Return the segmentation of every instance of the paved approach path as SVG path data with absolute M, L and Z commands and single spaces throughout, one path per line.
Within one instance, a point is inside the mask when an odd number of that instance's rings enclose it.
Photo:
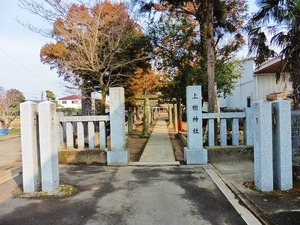
M 10 198 L 0 202 L 0 224 L 32 225 L 36 224 L 51 225 L 55 224 L 74 225 L 185 225 L 241 225 L 246 224 L 238 212 L 233 207 L 201 166 L 180 166 L 138 167 L 134 166 L 122 167 L 94 166 L 78 165 L 80 166 L 61 166 L 60 171 L 60 177 L 61 183 L 68 183 L 76 186 L 80 189 L 76 195 L 60 199 L 16 199 Z
M 161 115 L 158 119 L 149 139 L 146 145 L 139 161 L 139 162 L 135 163 L 131 163 L 131 165 L 180 165 L 179 161 L 175 161 L 175 158 L 171 142 L 169 137 L 167 125 L 166 121 L 167 117 L 167 114 L 161 114 Z

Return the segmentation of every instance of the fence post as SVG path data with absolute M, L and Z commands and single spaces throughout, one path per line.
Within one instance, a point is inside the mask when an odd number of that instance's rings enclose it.
M 128 134 L 132 134 L 133 130 L 133 122 L 134 124 L 133 117 L 133 112 L 131 106 L 128 111 Z
M 169 128 L 173 128 L 173 122 L 172 107 L 170 106 L 168 106 L 168 115 L 169 125 L 168 123 Z
M 223 146 L 227 146 L 227 120 L 223 118 L 223 120 L 221 117 L 220 122 L 220 145 Z
M 77 122 L 77 139 L 78 149 L 82 150 L 83 149 L 85 148 L 84 131 L 84 126 L 83 122 Z
M 202 99 L 201 86 L 189 86 L 186 88 L 187 94 L 187 115 L 188 131 L 188 135 L 187 142 L 188 146 L 184 148 L 184 158 L 187 164 L 203 164 L 208 162 L 207 150 L 203 148 L 202 115 Z
M 239 145 L 239 119 L 237 118 L 233 118 L 232 121 L 232 145 L 236 146 Z
M 175 103 L 174 105 L 173 103 L 174 113 L 174 132 L 178 133 L 178 116 L 177 107 L 177 103 Z
M 39 113 L 39 133 L 40 147 L 41 169 L 42 191 L 47 192 L 51 192 L 58 188 L 59 184 L 59 172 L 58 159 L 57 130 L 58 126 L 57 123 L 56 108 L 55 104 L 47 101 L 39 103 L 38 107 Z
M 57 127 L 58 131 L 58 137 L 57 135 L 58 140 L 57 138 L 58 149 L 62 149 L 64 146 L 64 132 L 63 125 L 59 122 L 59 118 L 64 116 L 65 115 L 61 112 L 57 112 L 58 128 Z
M 253 125 L 253 108 L 245 108 L 245 112 L 246 116 L 244 127 L 245 127 L 245 131 L 244 136 L 245 134 L 244 140 L 247 146 L 248 145 L 253 145 L 254 141 L 253 130 L 254 132 Z
M 129 157 L 129 152 L 125 148 L 126 143 L 125 134 L 125 105 L 124 92 L 124 88 L 118 87 L 114 87 L 109 89 L 110 97 L 110 125 L 111 147 L 111 151 L 107 151 L 107 165 L 128 165 Z
M 107 145 L 106 141 L 107 137 L 106 130 L 106 123 L 103 121 L 102 120 L 99 124 L 100 136 L 100 149 L 105 149 Z
M 254 110 L 253 114 L 254 118 L 254 125 L 253 127 L 255 131 L 254 134 L 254 179 L 256 187 L 262 191 L 273 191 L 273 168 L 272 145 L 272 130 L 271 107 L 271 102 L 259 101 L 261 102 L 256 102 L 253 106 Z
M 274 180 L 275 186 L 281 190 L 288 190 L 293 188 L 292 165 L 292 155 L 291 132 L 291 115 L 290 102 L 283 100 L 278 100 L 272 103 L 273 123 L 273 154 Z
M 90 121 L 88 123 L 88 141 L 89 149 L 94 149 L 95 147 L 95 127 L 94 122 Z
M 38 123 L 37 118 L 37 104 L 29 101 L 21 104 L 20 105 L 21 129 L 21 138 L 22 153 L 23 181 L 23 191 L 26 193 L 38 191 L 37 190 L 41 182 L 40 168 L 39 159 L 38 139 L 37 135 L 38 135 L 37 127 Z

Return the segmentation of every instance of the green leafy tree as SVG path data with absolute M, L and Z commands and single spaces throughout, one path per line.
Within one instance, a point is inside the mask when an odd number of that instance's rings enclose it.
M 233 1 L 215 0 L 161 0 L 158 4 L 153 1 L 143 5 L 143 10 L 149 10 L 154 9 L 161 12 L 170 11 L 184 17 L 189 16 L 197 23 L 197 30 L 200 42 L 199 50 L 200 56 L 205 63 L 208 90 L 209 106 L 209 111 L 214 111 L 215 101 L 215 77 L 216 51 L 228 56 L 229 57 L 240 48 L 244 41 L 242 31 L 244 21 L 247 17 L 246 13 L 247 9 L 246 1 L 244 0 Z M 226 43 L 223 41 L 228 38 L 231 42 Z
M 270 1 L 262 0 L 258 0 L 257 4 L 259 7 L 259 11 L 254 14 L 247 26 L 249 33 L 249 53 L 255 55 L 255 62 L 259 65 L 266 61 L 268 59 L 274 57 L 279 56 L 284 60 L 285 64 L 283 70 L 290 71 L 290 78 L 296 96 L 299 96 L 300 74 L 300 0 L 268 0 Z M 300 98 L 295 98 L 295 107 L 298 107 L 300 103 Z M 279 75 L 281 71 L 277 71 L 277 75 Z M 274 51 L 277 47 L 278 51 Z
M 47 100 L 51 101 L 55 103 L 57 103 L 55 94 L 50 90 L 46 90 L 45 93 L 46 91 L 46 96 Z
M 185 86 L 202 84 L 203 95 L 207 101 L 208 91 L 206 71 L 206 62 L 201 55 L 202 45 L 200 37 L 197 31 L 197 24 L 192 17 L 188 16 L 183 17 L 173 13 L 165 13 L 155 24 L 150 27 L 148 35 L 154 48 L 153 56 L 155 59 L 155 66 L 158 68 L 164 73 L 169 75 L 169 86 L 164 88 L 163 92 L 167 98 L 172 99 L 175 97 L 179 103 L 179 99 L 185 100 Z M 240 74 L 237 63 L 230 58 L 231 50 L 230 45 L 223 48 L 216 52 L 216 81 L 218 89 L 217 91 L 220 95 L 221 91 L 225 96 L 230 94 Z

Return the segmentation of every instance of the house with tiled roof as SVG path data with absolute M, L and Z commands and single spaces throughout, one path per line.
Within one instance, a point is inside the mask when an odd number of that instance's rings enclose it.
M 59 99 L 58 100 L 58 105 L 59 105 L 64 108 L 72 108 L 79 109 L 81 108 L 81 104 L 82 96 L 75 95 L 71 95 L 69 96 L 63 97 Z

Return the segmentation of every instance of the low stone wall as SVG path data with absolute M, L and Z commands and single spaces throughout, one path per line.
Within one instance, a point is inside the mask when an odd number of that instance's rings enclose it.
M 253 161 L 254 157 L 253 150 L 253 146 L 242 145 L 240 146 L 232 146 L 220 147 L 222 146 L 206 147 L 206 148 L 208 152 L 208 162 L 212 163 L 217 162 L 237 161 L 240 161 L 249 160 Z
M 74 150 L 62 150 L 64 151 L 59 151 L 59 163 L 62 164 L 97 164 L 106 165 L 107 161 L 106 154 L 106 152 L 101 150 L 80 150 L 82 151 Z
M 249 145 L 241 145 L 237 146 L 224 146 L 226 147 L 218 146 L 214 146 L 210 147 L 206 146 L 205 148 L 207 149 L 208 153 L 208 162 L 212 163 L 215 162 L 237 161 L 249 160 L 253 161 L 254 159 L 254 151 L 253 146 Z M 179 131 L 179 136 L 184 146 L 187 146 L 187 143 L 185 135 L 180 132 Z

